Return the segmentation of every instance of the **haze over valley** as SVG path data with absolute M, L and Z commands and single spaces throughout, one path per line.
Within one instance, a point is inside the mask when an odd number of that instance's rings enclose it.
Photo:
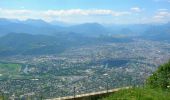
M 109 0 L 106 2 L 99 0 L 99 6 L 92 7 L 92 1 L 78 1 L 78 6 L 76 2 L 54 0 L 49 2 L 45 1 L 37 7 L 32 4 L 38 5 L 37 1 L 30 0 L 29 3 L 25 1 L 18 2 L 17 0 L 11 1 L 2 0 L 0 11 L 0 91 L 5 94 L 5 98 L 19 100 L 17 99 L 27 100 L 27 97 L 31 96 L 31 100 L 39 100 L 40 98 L 49 99 L 66 96 L 73 96 L 75 91 L 77 95 L 80 94 L 105 90 L 108 88 L 112 89 L 114 88 L 137 85 L 138 86 L 145 84 L 145 80 L 158 68 L 158 66 L 166 62 L 170 59 L 170 19 L 169 2 L 166 0 L 161 1 L 157 0 L 149 0 L 149 5 L 158 5 L 150 8 L 146 4 L 147 0 L 144 0 L 145 5 L 141 6 L 141 0 L 140 3 L 135 2 L 135 6 L 128 7 L 132 4 L 134 4 L 131 0 L 127 0 L 124 7 L 120 2 L 116 1 L 113 2 Z M 113 4 L 115 3 L 121 5 L 120 7 L 115 6 L 115 8 L 109 4 Z M 102 5 L 107 2 L 108 8 Z M 60 6 L 59 4 L 64 5 L 68 6 Z M 130 1 L 129 5 L 127 1 Z M 25 5 L 22 8 L 21 5 Z M 87 8 L 83 8 L 87 5 Z M 59 6 L 54 6 L 55 4 Z M 74 89 L 75 86 L 76 91 Z

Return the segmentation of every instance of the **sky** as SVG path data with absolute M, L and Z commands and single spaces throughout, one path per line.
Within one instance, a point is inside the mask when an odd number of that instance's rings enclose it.
M 56 21 L 68 23 L 92 23 L 113 24 L 133 24 L 154 23 L 166 23 L 170 21 L 170 0 L 0 0 L 0 18 L 16 19 L 20 20 L 35 19 L 41 19 L 45 21 L 50 22 Z

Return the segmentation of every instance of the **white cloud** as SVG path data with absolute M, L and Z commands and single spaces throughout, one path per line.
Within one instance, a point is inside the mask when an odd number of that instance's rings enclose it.
M 19 10 L 11 9 L 6 9 L 0 8 L 0 18 L 6 18 L 23 20 L 30 19 L 41 19 L 47 21 L 54 21 L 54 20 L 66 22 L 71 23 L 79 23 L 90 22 L 109 23 L 127 23 L 144 22 L 148 23 L 149 22 L 161 22 L 170 21 L 170 11 L 169 13 L 168 9 L 158 9 L 155 14 L 155 15 L 146 16 L 141 14 L 142 15 L 138 16 L 135 15 L 140 13 L 138 12 L 144 11 L 138 7 L 134 7 L 129 11 L 115 11 L 108 9 L 77 9 L 59 10 L 44 10 L 38 11 L 40 10 L 35 10 L 17 9 Z M 147 17 L 143 19 L 142 18 L 142 17 Z
M 71 9 L 69 10 L 49 10 L 44 12 L 44 14 L 51 16 L 67 16 L 80 15 L 84 16 L 97 15 L 106 15 L 119 16 L 128 14 L 128 12 L 115 12 L 111 10 L 100 9 L 94 10 L 89 10 L 75 9 Z
M 20 19 L 21 20 L 26 19 L 30 17 L 31 17 L 32 14 L 36 12 L 33 12 L 29 10 L 17 10 L 11 9 L 13 10 L 9 9 L 4 9 L 0 8 L 0 17 L 3 18 L 13 18 Z
M 153 17 L 154 22 L 166 22 L 170 21 L 170 12 L 169 12 L 165 10 L 160 10 L 157 12 L 156 13 Z
M 28 10 L 8 10 L 4 9 L 6 10 L 2 9 L 1 10 L 1 14 L 5 14 L 9 15 L 7 14 L 12 15 L 16 15 L 14 14 L 18 15 L 27 14 L 31 14 L 32 12 Z
M 81 9 L 76 9 L 60 10 L 46 10 L 42 11 L 34 10 L 26 10 L 22 9 L 18 10 L 10 9 L 0 9 L 0 17 L 5 18 L 14 18 L 22 20 L 29 19 L 29 18 L 34 19 L 42 19 L 48 21 L 56 20 L 67 21 L 72 20 L 76 21 L 76 18 L 77 20 L 79 16 L 79 19 L 84 17 L 88 22 L 89 18 L 91 21 L 93 17 L 94 21 L 98 16 L 98 19 L 100 19 L 99 17 L 104 16 L 108 16 L 113 17 L 129 15 L 130 13 L 131 12 L 123 11 L 115 11 L 107 9 L 89 9 L 85 10 Z M 86 17 L 88 18 L 85 18 Z
M 160 9 L 157 10 L 159 11 L 168 11 L 168 9 L 162 8 Z
M 169 17 L 170 16 L 170 12 L 162 11 L 158 12 L 154 17 L 156 18 L 160 18 Z
M 141 12 L 142 10 L 142 9 L 138 7 L 135 7 L 131 8 L 131 11 L 136 12 Z

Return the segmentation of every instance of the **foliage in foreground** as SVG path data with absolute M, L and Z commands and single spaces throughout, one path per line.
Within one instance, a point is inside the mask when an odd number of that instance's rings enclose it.
M 155 89 L 147 88 L 133 88 L 131 89 L 127 89 L 121 90 L 113 94 L 106 98 L 102 99 L 103 100 L 170 100 L 170 90 Z
M 147 80 L 147 85 L 148 85 L 152 88 L 160 88 L 165 89 L 170 87 L 170 60 L 169 62 L 164 64 L 159 67 L 157 71 L 152 74 Z
M 108 97 L 103 99 L 104 100 L 170 100 L 170 60 L 169 62 L 164 64 L 160 66 L 159 66 L 158 70 L 151 75 L 147 80 L 146 82 L 147 82 L 145 87 L 143 88 L 138 87 L 138 88 L 127 89 L 121 90 L 113 94 Z

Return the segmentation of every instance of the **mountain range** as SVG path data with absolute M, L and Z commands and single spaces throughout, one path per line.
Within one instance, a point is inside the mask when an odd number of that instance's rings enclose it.
M 14 20 L 8 19 L 0 18 L 0 35 L 4 35 L 10 33 L 21 33 L 38 34 L 51 35 L 59 33 L 68 33 L 72 32 L 83 35 L 88 36 L 108 35 L 112 35 L 119 34 L 134 36 L 139 35 L 151 36 L 160 35 L 169 35 L 170 33 L 170 23 L 162 24 L 140 24 L 122 25 L 108 25 L 110 26 L 103 25 L 96 23 L 87 23 L 75 25 L 63 25 L 63 23 L 59 22 L 57 23 L 53 22 L 49 23 L 42 20 L 37 19 L 30 19 L 23 21 L 21 21 L 13 19 Z
M 170 23 L 154 25 L 148 24 L 123 25 L 111 25 L 109 26 L 103 25 L 96 23 L 87 23 L 75 25 L 65 25 L 65 26 L 53 23 L 48 23 L 42 20 L 38 20 L 30 19 L 23 21 L 16 20 L 2 19 L 1 17 L 0 22 L 0 56 L 6 56 L 22 54 L 32 55 L 39 54 L 57 54 L 63 52 L 67 49 L 73 47 L 81 46 L 86 45 L 92 45 L 105 43 L 112 42 L 132 42 L 134 38 L 149 39 L 149 40 L 160 41 L 166 41 L 170 42 Z

